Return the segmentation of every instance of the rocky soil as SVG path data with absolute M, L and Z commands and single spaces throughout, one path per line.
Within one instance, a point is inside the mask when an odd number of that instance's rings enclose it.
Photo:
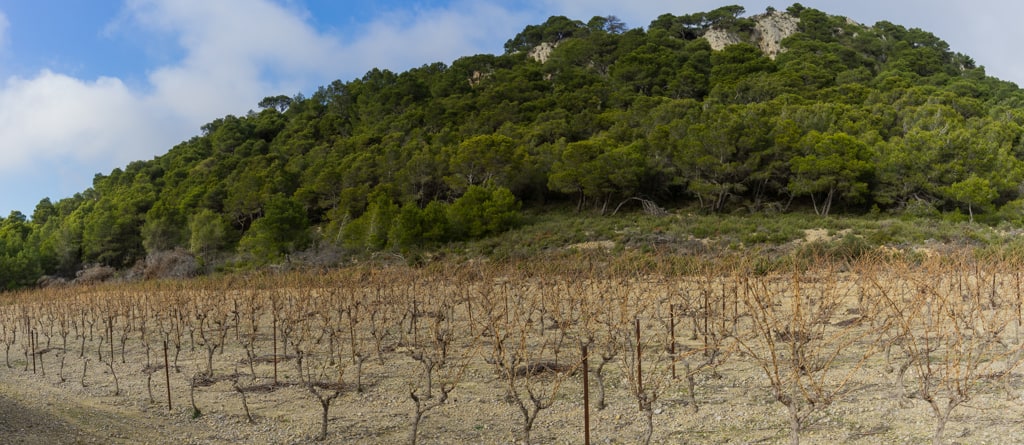
M 189 377 L 204 366 L 203 352 L 182 351 L 179 372 L 171 372 L 172 408 L 168 409 L 162 371 L 154 372 L 149 399 L 141 349 L 129 347 L 127 364 L 114 360 L 120 393 L 114 396 L 115 382 L 106 366 L 100 366 L 93 351 L 86 351 L 87 366 L 75 348 L 69 348 L 61 381 L 59 374 L 60 350 L 45 353 L 34 374 L 22 357 L 11 357 L 12 369 L 0 364 L 0 430 L 5 444 L 293 444 L 312 443 L 319 430 L 320 404 L 304 387 L 283 385 L 269 392 L 249 392 L 246 397 L 254 422 L 248 422 L 232 374 L 244 383 L 269 384 L 273 372 L 265 363 L 255 368 L 256 380 L 241 366 L 243 354 L 231 349 L 216 358 L 219 378 L 195 388 L 195 401 L 202 414 L 194 417 L 189 398 Z M 762 372 L 738 356 L 725 359 L 716 376 L 709 372 L 697 375 L 696 410 L 689 402 L 685 381 L 667 379 L 667 362 L 649 364 L 662 371 L 662 378 L 652 377 L 648 385 L 661 385 L 654 411 L 654 443 L 788 443 L 788 424 L 784 407 L 773 400 Z M 850 392 L 823 411 L 802 438 L 805 443 L 923 443 L 929 441 L 934 423 L 930 409 L 923 401 L 901 398 L 895 388 L 895 374 L 885 372 L 880 357 L 855 374 Z M 398 350 L 386 357 L 383 366 L 373 358 L 364 364 L 364 392 L 358 393 L 353 386 L 355 367 L 345 364 L 347 386 L 330 410 L 327 444 L 407 443 L 412 405 L 409 390 L 422 382 L 419 364 Z M 420 428 L 420 444 L 476 443 L 487 444 L 517 444 L 523 421 L 518 409 L 504 400 L 503 382 L 483 360 L 470 362 L 447 403 L 427 413 Z M 1024 415 L 1023 385 L 1016 371 L 1007 387 L 1002 380 L 982 381 L 978 395 L 956 410 L 946 431 L 949 443 L 1020 443 L 1020 420 Z M 540 413 L 531 439 L 536 443 L 582 444 L 583 438 L 582 377 L 575 375 L 540 375 L 532 381 L 545 395 L 558 386 L 553 407 Z M 608 366 L 608 408 L 592 411 L 592 442 L 601 444 L 638 443 L 644 429 L 642 417 L 614 360 Z M 280 380 L 293 379 L 295 362 L 281 363 Z
M 151 314 L 125 332 L 117 321 L 113 345 L 105 341 L 103 322 L 88 324 L 88 311 L 103 311 L 102 305 L 146 300 L 130 288 L 80 295 L 79 330 L 70 330 L 66 344 L 54 328 L 60 314 L 56 300 L 31 312 L 4 305 L 0 357 L 0 442 L 7 444 L 408 444 L 417 398 L 426 404 L 439 402 L 443 388 L 453 388 L 445 402 L 423 416 L 417 437 L 420 444 L 522 444 L 524 418 L 493 358 L 516 356 L 535 366 L 516 366 L 518 395 L 531 407 L 527 387 L 543 406 L 530 435 L 531 443 L 578 444 L 584 441 L 584 380 L 576 334 L 596 338 L 590 357 L 591 442 L 597 444 L 640 444 L 648 423 L 632 390 L 633 322 L 643 337 L 643 385 L 654 397 L 652 443 L 746 444 L 790 442 L 790 421 L 765 372 L 772 365 L 754 358 L 766 356 L 761 345 L 782 344 L 775 352 L 788 355 L 788 340 L 803 337 L 800 376 L 812 376 L 822 388 L 842 388 L 810 417 L 799 439 L 808 444 L 913 444 L 930 442 L 937 421 L 930 405 L 914 393 L 915 369 L 902 349 L 933 337 L 897 336 L 868 314 L 866 290 L 852 285 L 864 279 L 901 296 L 892 304 L 912 304 L 932 284 L 927 313 L 942 301 L 951 309 L 964 302 L 978 302 L 976 325 L 964 326 L 963 342 L 943 349 L 931 346 L 929 366 L 941 367 L 946 352 L 969 345 L 960 359 L 974 359 L 990 324 L 998 341 L 987 341 L 979 366 L 954 373 L 970 376 L 960 388 L 968 398 L 951 413 L 944 443 L 997 444 L 1020 443 L 1024 403 L 1024 355 L 1017 349 L 1024 339 L 1019 310 L 1021 276 L 1009 273 L 944 280 L 916 273 L 890 274 L 886 270 L 864 275 L 835 271 L 801 278 L 802 315 L 833 300 L 822 335 L 800 331 L 781 300 L 759 308 L 781 316 L 766 337 L 752 334 L 758 307 L 722 302 L 720 318 L 702 321 L 710 340 L 699 334 L 701 307 L 668 320 L 664 295 L 684 295 L 695 304 L 709 295 L 791 295 L 786 285 L 796 278 L 772 276 L 700 282 L 700 276 L 680 279 L 580 279 L 585 287 L 561 287 L 549 277 L 477 279 L 476 285 L 427 280 L 427 270 L 401 288 L 403 297 L 440 299 L 466 295 L 451 312 L 431 312 L 422 299 L 407 312 L 381 312 L 383 331 L 371 331 L 367 313 L 359 324 L 327 321 L 340 300 L 314 299 L 313 293 L 290 287 L 263 288 L 279 298 L 301 294 L 310 305 L 278 310 L 287 322 L 263 310 L 261 319 L 212 318 L 199 328 L 166 316 L 170 311 L 157 304 L 185 294 L 154 292 L 149 304 L 132 309 Z M 260 291 L 244 290 L 231 297 L 240 280 L 204 293 L 181 288 L 195 299 L 182 314 L 192 319 L 211 298 L 225 298 L 223 307 L 246 313 L 234 298 L 256 298 Z M 528 309 L 544 298 L 600 296 L 601 305 L 588 306 L 566 323 L 555 322 L 560 304 L 549 299 L 547 312 Z M 429 398 L 424 366 L 441 335 L 446 339 L 446 364 L 433 368 Z M 354 295 L 360 283 L 387 284 L 407 273 L 401 269 L 372 279 L 355 274 L 347 287 Z M 325 440 L 317 441 L 321 426 L 321 399 L 332 394 Z M 23 334 L 29 313 L 36 318 L 34 348 Z M 713 367 L 700 367 L 708 350 L 720 351 Z M 310 389 L 299 376 L 310 376 L 327 386 Z M 599 389 L 604 387 L 607 406 L 599 410 Z M 633 318 L 631 304 L 644 309 L 639 319 Z M 330 330 L 332 342 L 312 340 Z M 944 406 L 949 392 L 938 391 L 939 406 Z M 158 332 L 169 332 L 166 352 Z M 385 333 L 378 351 L 373 333 Z M 604 351 L 616 351 L 600 368 Z M 690 364 L 693 391 L 684 375 Z M 10 334 L 13 326 L 20 326 L 16 341 Z M 910 369 L 901 383 L 899 368 Z M 922 281 L 898 281 L 900 275 Z

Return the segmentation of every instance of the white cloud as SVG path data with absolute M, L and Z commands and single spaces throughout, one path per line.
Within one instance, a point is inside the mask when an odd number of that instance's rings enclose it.
M 331 56 L 341 51 L 336 42 L 321 36 L 288 11 L 268 2 L 240 1 L 130 0 L 120 20 L 131 20 L 144 27 L 154 27 L 177 36 L 185 57 L 174 64 L 153 69 L 148 77 L 150 84 L 144 91 L 130 89 L 120 79 L 112 77 L 84 80 L 45 70 L 32 77 L 11 77 L 0 85 L 0 134 L 4 134 L 4 148 L 0 153 L 0 171 L 12 172 L 30 165 L 71 158 L 82 160 L 106 159 L 112 163 L 106 171 L 132 160 L 147 159 L 164 152 L 180 141 L 198 132 L 200 125 L 223 115 L 244 113 L 266 95 L 297 92 L 312 80 L 326 79 L 338 63 Z
M 503 53 L 503 42 L 521 30 L 532 19 L 526 12 L 510 10 L 493 2 L 455 2 L 447 7 L 425 9 L 419 8 L 387 13 L 347 34 L 355 36 L 347 41 L 341 55 L 346 62 L 343 69 L 350 77 L 358 77 L 375 67 L 400 71 L 436 62 L 450 63 L 456 58 L 483 53 Z
M 307 21 L 309 13 L 290 3 L 282 5 L 267 1 L 229 0 L 130 0 L 126 5 L 131 17 L 141 26 L 176 35 L 185 55 L 179 63 L 154 69 L 148 74 L 152 92 L 148 100 L 184 116 L 202 116 L 195 126 L 224 114 L 245 112 L 266 95 L 306 92 L 337 79 L 348 81 L 377 66 L 398 71 L 438 61 L 447 63 L 458 57 L 484 52 L 501 52 L 501 43 L 494 44 L 495 36 L 513 36 L 529 18 L 488 2 L 468 2 L 445 7 L 394 11 L 362 26 L 348 39 L 316 31 Z
M 48 71 L 43 71 L 32 78 L 9 78 L 0 88 L 0 134 L 4 135 L 4 149 L 0 155 L 0 168 L 5 172 L 16 171 L 30 165 L 35 161 L 46 161 L 61 158 L 90 159 L 98 157 L 114 157 L 116 161 L 125 161 L 140 144 L 161 136 L 161 124 L 146 117 L 153 115 L 117 78 L 103 78 L 88 82 Z M 124 146 L 126 150 L 115 150 Z
M 336 42 L 319 34 L 290 11 L 271 3 L 239 0 L 226 1 L 182 0 L 133 0 L 127 5 L 134 18 L 143 26 L 175 34 L 185 53 L 184 59 L 175 65 L 160 67 L 150 72 L 149 80 L 153 89 L 151 100 L 179 114 L 208 120 L 223 114 L 245 112 L 266 95 L 295 93 L 311 82 L 322 81 L 339 63 L 331 57 L 341 49 Z
M 80 79 L 46 69 L 33 76 L 11 77 L 0 81 L 0 134 L 5 135 L 0 155 L 0 173 L 12 178 L 30 171 L 54 175 L 52 170 L 80 166 L 77 192 L 88 187 L 95 172 L 107 172 L 132 160 L 148 159 L 197 134 L 201 125 L 226 114 L 243 114 L 267 95 L 303 93 L 337 79 L 348 81 L 376 66 L 398 71 L 436 61 L 449 62 L 458 57 L 485 52 L 500 52 L 502 43 L 534 19 L 488 2 L 467 2 L 440 7 L 400 11 L 378 17 L 344 40 L 340 36 L 318 32 L 309 24 L 309 14 L 291 3 L 280 4 L 265 0 L 126 0 L 124 10 L 101 30 L 108 38 L 131 37 L 178 42 L 181 56 L 177 60 L 151 69 L 142 88 L 131 88 L 120 78 Z M 45 179 L 29 185 L 40 196 L 62 197 L 68 188 L 66 183 L 58 194 Z M 5 35 L 6 20 L 0 20 L 0 43 Z M 131 28 L 145 31 L 126 33 Z M 4 181 L 0 189 L 10 189 Z

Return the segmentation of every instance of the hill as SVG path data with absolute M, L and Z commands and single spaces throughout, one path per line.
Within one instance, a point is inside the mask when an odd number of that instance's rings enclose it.
M 532 217 L 569 208 L 598 215 L 641 208 L 707 214 L 906 215 L 1020 225 L 1022 218 L 1024 94 L 1016 85 L 989 76 L 967 55 L 952 52 L 946 42 L 926 31 L 883 22 L 868 26 L 798 4 L 749 16 L 737 5 L 682 16 L 663 14 L 644 28 L 628 29 L 614 17 L 593 17 L 588 22 L 555 16 L 510 38 L 502 55 L 474 55 L 398 73 L 376 69 L 351 82 L 335 81 L 307 97 L 269 96 L 246 116 L 225 116 L 203 126 L 200 134 L 159 156 L 95 177 L 92 187 L 64 200 L 41 200 L 30 218 L 17 212 L 0 221 L 0 288 L 31 286 L 42 276 L 70 279 L 89 267 L 85 277 L 179 275 L 292 261 L 336 262 L 350 255 L 382 251 L 407 252 L 491 237 L 530 222 Z

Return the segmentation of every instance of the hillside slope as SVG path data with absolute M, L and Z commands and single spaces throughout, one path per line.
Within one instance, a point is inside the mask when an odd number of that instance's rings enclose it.
M 448 65 L 437 63 L 398 73 L 376 69 L 351 82 L 335 81 L 307 97 L 269 96 L 246 116 L 226 116 L 204 125 L 200 134 L 152 160 L 135 162 L 95 178 L 93 187 L 58 202 L 43 199 L 30 217 L 15 213 L 0 222 L 0 288 L 32 285 L 43 275 L 71 278 L 87 264 L 134 271 L 138 278 L 169 270 L 180 276 L 221 267 L 243 267 L 288 261 L 300 252 L 348 254 L 421 249 L 493 236 L 524 224 L 524 215 L 565 208 L 605 215 L 635 197 L 655 208 L 708 214 L 732 212 L 767 214 L 802 211 L 819 214 L 904 214 L 1019 224 L 1022 216 L 1024 94 L 1016 85 L 990 77 L 969 56 L 952 52 L 946 42 L 928 32 L 883 22 L 868 26 L 799 5 L 750 16 L 738 5 L 681 16 L 663 14 L 644 28 L 628 29 L 614 17 L 595 17 L 585 22 L 560 16 L 526 28 L 507 42 L 505 54 L 466 56 Z

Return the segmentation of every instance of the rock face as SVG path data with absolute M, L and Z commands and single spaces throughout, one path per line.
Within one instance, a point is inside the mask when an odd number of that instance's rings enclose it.
M 799 19 L 785 12 L 774 11 L 752 17 L 755 21 L 755 26 L 749 41 L 759 47 L 764 54 L 773 59 L 781 52 L 786 51 L 781 45 L 781 41 L 798 31 Z M 741 37 L 733 32 L 716 28 L 712 28 L 705 33 L 704 38 L 708 40 L 713 50 L 720 50 L 730 45 L 742 42 Z
M 780 42 L 798 31 L 799 23 L 799 18 L 782 11 L 773 11 L 751 17 L 756 22 L 749 41 L 759 47 L 764 54 L 773 59 L 780 53 L 785 51 Z M 728 46 L 745 41 L 739 34 L 725 29 L 711 28 L 704 33 L 703 38 L 709 41 L 711 48 L 716 51 L 721 50 Z M 545 63 L 558 43 L 542 42 L 527 53 L 528 57 L 541 63 Z M 473 78 L 469 82 L 474 83 Z
M 712 49 L 716 51 L 719 51 L 730 45 L 731 45 L 743 42 L 737 34 L 722 29 L 712 28 L 705 33 L 703 37 L 708 40 Z
M 797 32 L 799 24 L 799 18 L 793 16 L 787 13 L 776 11 L 758 16 L 752 37 L 752 38 L 766 55 L 772 59 L 785 50 L 780 43 L 784 39 Z
M 550 57 L 552 50 L 558 45 L 547 42 L 543 42 L 537 46 L 533 48 L 527 53 L 527 57 L 532 59 L 541 63 L 545 63 Z

